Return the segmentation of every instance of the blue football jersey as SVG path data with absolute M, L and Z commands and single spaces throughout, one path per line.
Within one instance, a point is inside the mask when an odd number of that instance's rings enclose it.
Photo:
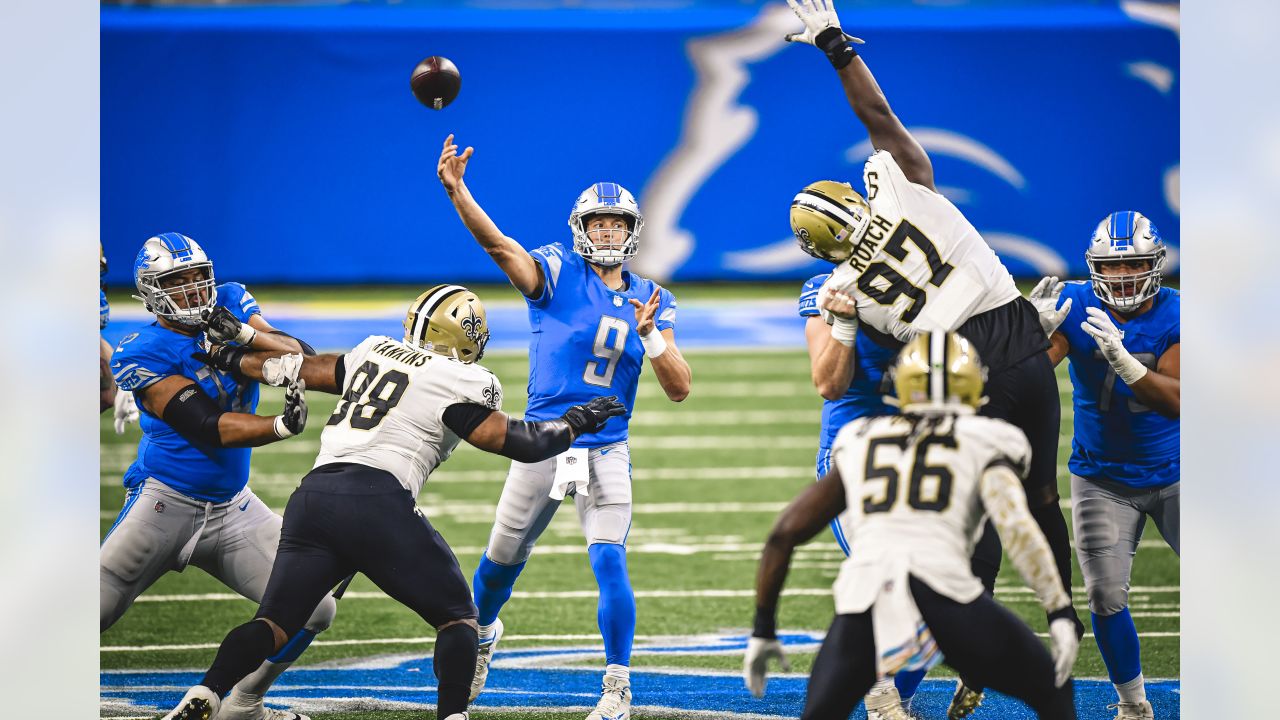
M 636 330 L 635 308 L 629 303 L 630 298 L 646 303 L 655 290 L 660 291 L 660 305 L 655 318 L 655 332 L 675 327 L 676 303 L 673 295 L 652 281 L 623 270 L 624 290 L 610 290 L 581 256 L 559 242 L 531 250 L 532 257 L 540 264 L 546 281 L 540 297 L 526 298 L 531 328 L 527 420 L 548 420 L 561 416 L 570 406 L 587 402 L 595 397 L 616 395 L 627 408 L 626 415 L 610 419 L 600 432 L 576 437 L 573 447 L 598 447 L 626 439 L 645 351 Z
M 105 328 L 109 322 L 109 304 L 104 290 L 100 289 L 100 330 Z
M 896 414 L 896 409 L 884 403 L 882 399 L 884 395 L 893 393 L 892 388 L 885 386 L 887 370 L 896 357 L 898 351 L 875 344 L 866 333 L 859 332 L 855 338 L 854 374 L 849 388 L 840 400 L 824 400 L 821 421 L 820 449 L 830 449 L 839 430 L 853 419 L 873 415 Z M 806 318 L 821 315 L 817 305 L 818 292 L 829 277 L 830 272 L 813 277 L 804 284 L 799 300 L 798 310 L 800 316 Z
M 124 487 L 133 488 L 148 478 L 155 478 L 190 497 L 207 502 L 224 502 L 234 497 L 248 482 L 251 448 L 215 448 L 195 445 L 150 411 L 139 401 L 140 425 L 143 435 L 138 447 L 137 458 L 124 474 Z M 223 411 L 254 413 L 259 400 L 259 385 L 255 382 L 239 382 L 229 374 L 213 369 L 190 356 L 202 350 L 203 333 L 187 336 L 153 323 L 123 338 L 113 354 L 112 371 L 120 389 L 131 391 L 143 389 L 169 376 L 178 375 L 192 379 Z M 217 286 L 216 303 L 227 308 L 244 323 L 260 311 L 258 304 L 242 284 L 227 283 Z
M 1180 477 L 1180 420 L 1168 418 L 1143 406 L 1102 356 L 1094 339 L 1080 328 L 1087 318 L 1086 307 L 1104 308 L 1088 282 L 1068 282 L 1059 300 L 1059 306 L 1069 297 L 1073 302 L 1070 312 L 1059 328 L 1069 342 L 1069 370 L 1073 387 L 1074 433 L 1069 469 L 1072 473 L 1084 477 L 1100 477 L 1135 487 L 1160 487 L 1177 482 Z M 1119 322 L 1112 312 L 1112 320 L 1123 333 L 1123 346 L 1138 360 L 1152 370 L 1166 350 L 1180 342 L 1180 292 L 1163 287 L 1153 300 L 1152 309 L 1126 322 Z

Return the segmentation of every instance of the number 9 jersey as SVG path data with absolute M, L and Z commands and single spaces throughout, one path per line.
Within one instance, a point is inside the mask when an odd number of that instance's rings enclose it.
M 595 448 L 625 440 L 637 390 L 638 380 L 645 352 L 636 329 L 635 309 L 628 300 L 633 299 L 645 304 L 656 289 L 660 294 L 660 304 L 655 316 L 655 333 L 675 327 L 676 303 L 673 294 L 651 281 L 623 269 L 624 288 L 616 291 L 608 288 L 582 257 L 559 242 L 537 248 L 530 253 L 542 270 L 545 281 L 541 295 L 527 300 L 531 330 L 527 420 L 549 420 L 559 417 L 572 405 L 581 404 L 599 396 L 616 395 L 627 408 L 627 415 L 611 419 L 600 432 L 576 437 L 572 447 Z
M 442 354 L 428 352 L 386 336 L 370 336 L 342 358 L 342 396 L 321 435 L 321 446 L 313 468 L 332 463 L 355 463 L 387 471 L 416 496 L 430 473 L 449 457 L 461 440 L 443 421 L 444 410 L 453 404 L 475 404 L 499 411 L 503 394 L 497 377 L 476 363 L 466 363 Z

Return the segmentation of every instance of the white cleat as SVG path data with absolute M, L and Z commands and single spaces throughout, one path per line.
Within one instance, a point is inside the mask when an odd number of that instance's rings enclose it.
M 910 716 L 902 705 L 900 696 L 897 688 L 891 685 L 886 690 L 875 689 L 865 697 L 865 703 L 868 720 L 912 720 Z
M 469 703 L 475 701 L 482 692 L 486 683 L 492 658 L 504 630 L 504 626 L 501 620 L 497 619 L 494 624 L 494 633 L 492 639 L 481 643 L 478 649 L 475 672 L 473 678 L 469 698 Z
M 469 712 L 463 712 L 461 713 L 456 713 L 452 714 L 443 720 L 469 720 Z
M 602 696 L 595 709 L 587 716 L 586 720 L 629 720 L 630 716 L 631 692 L 629 680 L 605 676 L 602 683 Z
M 218 712 L 220 704 L 220 698 L 205 686 L 198 685 L 188 690 L 175 709 L 161 720 L 211 720 Z
M 981 692 L 976 692 L 964 685 L 963 681 L 957 681 L 956 689 L 947 712 L 947 720 L 961 720 L 970 716 L 982 703 L 985 695 Z
M 1117 710 L 1114 720 L 1153 720 L 1154 716 L 1153 709 L 1149 702 L 1144 700 L 1137 703 L 1131 703 L 1121 702 L 1107 706 L 1107 709 L 1113 709 Z
M 233 689 L 231 693 L 222 701 L 220 710 L 217 715 L 217 720 L 310 720 L 309 716 L 294 712 L 265 707 L 262 697 L 243 693 L 237 689 Z

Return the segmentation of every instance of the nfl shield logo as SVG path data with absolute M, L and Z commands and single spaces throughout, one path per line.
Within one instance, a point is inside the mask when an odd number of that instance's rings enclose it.
M 161 501 L 157 501 L 154 506 L 155 512 L 159 513 L 163 513 L 165 509 L 165 504 Z
M 571 465 L 576 464 L 578 458 L 571 456 L 566 458 L 566 460 L 567 464 Z
M 623 297 L 614 295 L 613 300 L 613 304 L 617 307 L 621 307 L 624 302 Z

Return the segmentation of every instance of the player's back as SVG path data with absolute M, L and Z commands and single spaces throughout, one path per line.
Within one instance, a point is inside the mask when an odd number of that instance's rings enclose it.
M 415 496 L 430 473 L 451 454 L 461 440 L 443 422 L 444 409 L 456 403 L 470 403 L 498 410 L 501 404 L 501 384 L 491 372 L 475 363 L 465 363 L 445 355 L 425 351 L 386 336 L 371 336 L 344 357 L 345 374 L 341 399 L 321 434 L 321 448 L 314 467 L 337 462 L 357 463 L 385 470 L 393 475 Z
M 903 565 L 937 591 L 965 603 L 982 592 L 982 584 L 970 571 L 970 557 L 987 516 L 978 489 L 983 472 L 994 464 L 1009 463 L 1020 471 L 1030 460 L 1030 448 L 1021 430 L 1001 420 L 973 415 L 949 415 L 932 418 L 911 415 L 869 417 L 852 421 L 840 431 L 833 450 L 835 463 L 845 487 L 853 552 L 843 567 L 836 586 L 845 603 L 872 596 L 886 572 Z
M 871 156 L 864 167 L 864 180 L 872 215 L 866 235 L 849 262 L 860 273 L 858 307 L 860 321 L 904 342 L 920 330 L 954 330 L 971 317 L 1003 305 L 1020 296 L 1010 274 L 976 229 L 950 201 L 940 194 L 908 180 L 891 155 L 883 150 Z

